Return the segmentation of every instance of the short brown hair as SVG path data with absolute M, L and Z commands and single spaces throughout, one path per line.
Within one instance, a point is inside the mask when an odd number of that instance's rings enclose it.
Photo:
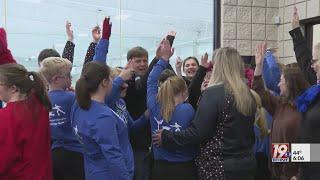
M 45 59 L 49 57 L 61 57 L 59 53 L 54 49 L 44 49 L 39 53 L 38 58 L 38 64 L 40 65 L 41 62 Z
M 147 57 L 148 59 L 148 51 L 142 47 L 140 46 L 136 46 L 138 47 L 135 47 L 129 50 L 127 54 L 127 59 L 128 61 L 133 58 L 136 57 Z

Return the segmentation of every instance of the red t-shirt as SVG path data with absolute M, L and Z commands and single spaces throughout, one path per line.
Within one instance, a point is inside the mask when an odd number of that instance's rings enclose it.
M 6 107 L 0 110 L 0 180 L 52 180 L 52 168 L 50 144 L 49 113 L 47 109 L 40 103 L 36 97 L 32 97 L 27 100 L 8 103 Z

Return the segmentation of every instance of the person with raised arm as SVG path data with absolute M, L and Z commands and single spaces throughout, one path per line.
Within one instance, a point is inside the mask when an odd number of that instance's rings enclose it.
M 320 114 L 320 61 L 319 62 L 320 54 L 320 45 L 318 44 L 314 47 L 313 52 L 309 49 L 300 29 L 299 19 L 298 12 L 295 6 L 293 15 L 292 26 L 293 30 L 289 32 L 293 40 L 294 45 L 294 49 L 297 59 L 299 66 L 304 73 L 304 75 L 313 86 L 312 86 L 300 95 L 296 100 L 296 104 L 298 111 L 302 113 L 302 118 L 300 132 L 299 137 L 300 135 L 300 143 L 320 143 L 320 128 L 319 124 Z M 301 164 L 301 180 L 307 180 L 320 179 L 320 163 L 309 162 Z
M 317 77 L 315 69 L 316 67 L 314 66 L 315 62 L 319 60 L 320 48 L 316 48 L 319 46 L 315 46 L 314 50 L 309 49 L 307 43 L 306 39 L 304 37 L 300 28 L 299 16 L 298 11 L 296 7 L 295 6 L 293 11 L 292 26 L 292 30 L 289 32 L 292 38 L 293 42 L 295 55 L 299 66 L 304 75 L 308 82 L 312 85 L 317 83 Z
M 163 83 L 159 84 L 159 78 L 163 70 L 167 68 L 169 59 L 173 54 L 174 52 L 168 40 L 163 40 L 160 45 L 160 58 L 156 65 L 153 66 L 153 69 L 149 75 L 147 83 L 147 106 L 150 111 L 150 118 L 151 129 L 154 134 L 157 130 L 164 129 L 174 132 L 178 132 L 188 127 L 194 116 L 194 109 L 189 103 L 185 103 L 188 96 L 188 90 L 185 82 L 180 76 L 172 76 L 167 79 Z M 152 179 L 157 180 L 163 179 L 174 180 L 176 179 L 193 180 L 197 179 L 197 173 L 194 161 L 196 153 L 196 146 L 177 150 L 167 150 L 161 147 L 153 146 L 154 160 L 152 174 Z
M 112 24 L 110 21 L 110 17 L 105 17 L 104 22 L 103 20 L 103 25 L 102 38 L 99 40 L 95 50 L 95 52 L 93 57 L 93 61 L 98 62 L 104 64 L 106 64 L 108 51 L 109 47 L 109 41 L 111 34 Z
M 129 141 L 128 130 L 126 123 L 121 117 L 105 104 L 105 99 L 109 96 L 112 89 L 112 81 L 110 77 L 110 70 L 108 66 L 97 62 L 90 62 L 85 64 L 80 77 L 76 84 L 76 97 L 77 103 L 74 104 L 71 113 L 71 124 L 77 137 L 84 149 L 84 154 L 85 174 L 86 180 L 133 180 L 134 170 L 134 160 L 131 145 Z
M 66 22 L 66 27 L 65 25 L 67 37 L 67 41 L 64 48 L 62 56 L 62 58 L 68 59 L 72 64 L 73 62 L 75 45 L 73 41 L 74 39 L 74 34 L 72 28 L 71 29 L 72 25 L 71 22 L 67 21 Z M 49 57 L 61 57 L 59 53 L 54 49 L 50 49 L 44 49 L 39 53 L 38 58 L 38 64 L 40 68 L 41 66 L 41 62 L 45 59 Z
M 176 71 L 179 76 L 183 77 L 187 84 L 188 87 L 192 80 L 192 79 L 195 75 L 199 67 L 199 62 L 197 58 L 192 56 L 190 56 L 188 57 L 182 61 L 180 57 L 177 58 L 176 63 Z M 181 67 L 182 69 L 186 76 L 182 76 Z
M 211 75 L 213 65 L 212 61 L 208 60 L 208 55 L 206 52 L 201 58 L 201 62 L 199 67 L 195 75 L 193 76 L 191 81 L 188 87 L 189 94 L 188 101 L 193 107 L 196 111 L 197 110 L 199 99 L 201 95 L 201 87 L 205 78 L 208 75 L 206 74 Z
M 99 41 L 101 37 L 101 29 L 98 25 L 94 27 L 91 32 L 92 32 L 92 36 L 93 40 L 90 44 L 87 50 L 86 56 L 85 57 L 83 65 L 84 64 L 85 64 L 89 62 L 93 61 L 93 58 L 95 54 L 95 51 L 97 44 Z
M 134 72 L 134 76 L 131 80 L 127 82 L 128 86 L 126 97 L 124 99 L 126 103 L 129 112 L 133 119 L 138 119 L 146 112 L 147 108 L 146 102 L 147 96 L 147 80 L 152 68 L 159 60 L 158 52 L 152 61 L 148 67 L 148 54 L 147 50 L 142 47 L 138 46 L 130 49 L 127 53 L 127 62 L 131 61 L 131 66 Z M 131 133 L 130 138 L 135 158 L 135 180 L 150 180 L 150 173 L 151 169 L 152 159 L 150 151 L 151 141 L 151 137 L 150 126 L 143 128 L 143 129 L 137 133 Z M 175 38 L 175 31 L 171 31 L 165 36 L 170 42 L 171 45 Z M 167 68 L 173 70 L 170 64 Z
M 153 137 L 154 144 L 169 150 L 181 149 L 200 144 L 200 150 L 195 160 L 198 172 L 199 179 L 232 180 L 252 180 L 254 176 L 255 164 L 255 159 L 253 153 L 253 146 L 255 142 L 254 133 L 254 122 L 256 110 L 256 105 L 255 100 L 250 92 L 250 90 L 243 80 L 244 74 L 244 64 L 237 50 L 227 47 L 216 50 L 214 58 L 215 62 L 213 67 L 213 71 L 208 88 L 204 91 L 199 103 L 195 116 L 189 127 L 178 132 L 169 131 L 164 129 L 159 130 Z
M 266 50 L 266 43 L 260 43 L 256 48 L 256 53 L 255 58 L 256 66 L 254 76 L 253 89 L 261 96 L 262 106 L 273 116 L 273 121 L 271 131 L 271 143 L 295 143 L 299 142 L 299 131 L 300 125 L 302 121 L 302 115 L 295 104 L 295 99 L 304 91 L 309 87 L 309 83 L 305 80 L 302 73 L 299 68 L 290 68 L 288 67 L 283 70 L 281 75 L 279 84 L 278 85 L 280 89 L 280 96 L 272 95 L 269 91 L 264 88 L 264 83 L 262 77 L 262 73 L 264 62 L 263 63 Z M 271 171 L 273 179 L 288 179 L 296 177 L 299 177 L 299 165 L 296 163 L 271 163 Z
M 128 85 L 126 82 L 132 78 L 133 72 L 132 68 L 130 66 L 131 61 L 129 61 L 127 65 L 121 70 L 116 68 L 112 69 L 111 73 L 111 77 L 113 86 L 110 95 L 106 98 L 105 103 L 112 109 L 125 121 L 128 126 L 128 130 L 133 132 L 137 132 L 142 129 L 145 128 L 149 121 L 148 113 L 147 111 L 137 119 L 133 120 L 127 109 L 125 101 L 123 99 L 126 95 Z M 107 55 L 109 47 L 109 39 L 111 35 L 112 24 L 109 17 L 106 17 L 103 23 L 102 38 L 100 39 L 96 48 L 95 54 L 93 60 L 94 62 L 98 62 L 102 64 L 107 64 Z

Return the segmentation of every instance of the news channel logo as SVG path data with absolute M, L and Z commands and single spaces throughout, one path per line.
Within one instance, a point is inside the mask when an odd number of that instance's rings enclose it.
M 289 162 L 289 160 L 291 155 L 290 151 L 290 147 L 289 143 L 272 143 L 272 162 Z

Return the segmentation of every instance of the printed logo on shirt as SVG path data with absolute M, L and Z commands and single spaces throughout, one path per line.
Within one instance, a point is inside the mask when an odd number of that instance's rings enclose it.
M 127 125 L 128 121 L 128 117 L 126 113 L 126 106 L 124 104 L 117 102 L 115 105 L 115 110 L 117 115 L 121 117 L 120 118 L 124 120 Z
M 52 126 L 56 126 L 61 125 L 65 123 L 66 123 L 67 119 L 67 118 L 65 117 L 66 113 L 63 109 L 62 106 L 60 106 L 56 104 L 52 107 L 52 111 L 49 112 L 50 125 Z
M 127 124 L 125 120 L 121 117 L 114 111 L 111 109 L 111 111 L 124 123 L 127 127 Z
M 182 126 L 177 123 L 173 124 L 175 125 L 164 126 L 162 125 L 164 121 L 163 119 L 158 120 L 155 116 L 154 119 L 157 123 L 157 130 L 163 129 L 167 130 L 171 130 L 171 129 L 176 132 L 182 131 L 181 130 Z
M 80 144 L 84 144 L 82 141 L 82 137 L 78 134 L 79 130 L 78 132 L 77 124 L 73 129 L 74 133 L 78 139 L 78 142 L 79 140 Z

